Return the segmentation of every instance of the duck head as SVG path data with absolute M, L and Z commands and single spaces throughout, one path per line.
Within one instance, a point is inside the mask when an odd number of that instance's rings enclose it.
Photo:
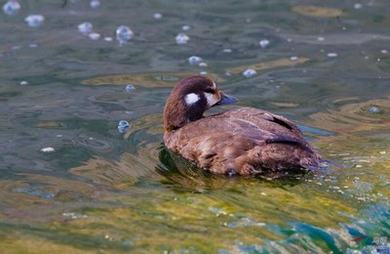
M 233 97 L 225 94 L 219 90 L 215 82 L 204 76 L 192 76 L 181 80 L 181 81 L 175 86 L 167 100 L 164 110 L 164 127 L 165 131 L 171 131 L 179 128 L 183 126 L 188 122 L 195 121 L 203 117 L 203 113 L 208 109 L 214 106 L 235 103 L 237 100 Z

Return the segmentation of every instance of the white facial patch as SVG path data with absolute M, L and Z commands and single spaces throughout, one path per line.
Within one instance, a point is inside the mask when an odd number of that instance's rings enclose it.
M 200 98 L 197 94 L 193 93 L 189 93 L 191 94 L 187 94 L 184 99 L 185 99 L 185 101 L 187 105 L 191 105 L 195 103 L 200 100 Z
M 207 100 L 207 102 L 210 107 L 214 105 L 219 101 L 217 97 L 214 94 L 208 93 L 207 92 L 205 93 L 204 94 Z

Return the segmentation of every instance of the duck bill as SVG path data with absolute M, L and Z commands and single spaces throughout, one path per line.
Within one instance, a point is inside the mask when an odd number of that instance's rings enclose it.
M 236 103 L 238 101 L 235 97 L 222 93 L 221 94 L 221 100 L 215 105 L 227 105 Z

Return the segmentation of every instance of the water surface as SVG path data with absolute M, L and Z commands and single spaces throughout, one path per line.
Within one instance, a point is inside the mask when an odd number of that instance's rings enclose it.
M 354 1 L 260 1 L 256 0 L 242 1 L 101 1 L 100 8 L 92 9 L 87 1 L 46 1 L 20 1 L 22 8 L 16 16 L 0 15 L 0 247 L 2 253 L 317 253 L 373 252 L 389 242 L 390 232 L 390 74 L 390 5 L 387 0 L 363 1 L 360 6 Z M 321 173 L 279 180 L 216 177 L 200 174 L 184 164 L 174 165 L 162 148 L 162 109 L 171 88 L 180 78 L 204 71 L 218 82 L 222 89 L 240 99 L 239 106 L 250 106 L 269 110 L 288 117 L 297 122 L 307 137 L 329 162 L 328 168 Z M 107 42 L 102 37 L 115 37 L 115 29 L 120 25 L 130 26 L 135 36 L 128 44 L 120 46 L 117 41 Z M 102 38 L 95 41 L 79 33 L 76 26 L 85 21 L 91 22 Z M 23 20 L 28 14 L 43 14 L 46 20 L 40 28 L 29 28 Z M 185 32 L 191 39 L 184 45 L 176 44 L 175 38 L 185 24 L 191 28 Z M 208 67 L 191 66 L 186 60 L 193 55 L 202 57 Z M 127 120 L 131 126 L 126 134 L 119 133 L 116 128 L 119 120 Z M 248 68 L 257 70 L 255 77 L 245 78 L 241 73 Z M 260 48 L 259 41 L 266 39 L 271 43 L 265 48 Z M 136 88 L 129 93 L 124 90 L 128 83 Z M 44 153 L 41 148 L 54 147 L 54 152 Z M 156 20 L 153 13 L 161 13 L 163 18 Z

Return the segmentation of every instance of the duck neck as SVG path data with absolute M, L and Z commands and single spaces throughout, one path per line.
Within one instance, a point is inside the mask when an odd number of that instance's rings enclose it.
M 204 110 L 196 107 L 189 107 L 185 105 L 180 101 L 175 102 L 168 99 L 167 103 L 164 109 L 164 127 L 165 131 L 173 131 L 182 127 L 186 124 L 190 122 L 195 121 L 203 117 Z

